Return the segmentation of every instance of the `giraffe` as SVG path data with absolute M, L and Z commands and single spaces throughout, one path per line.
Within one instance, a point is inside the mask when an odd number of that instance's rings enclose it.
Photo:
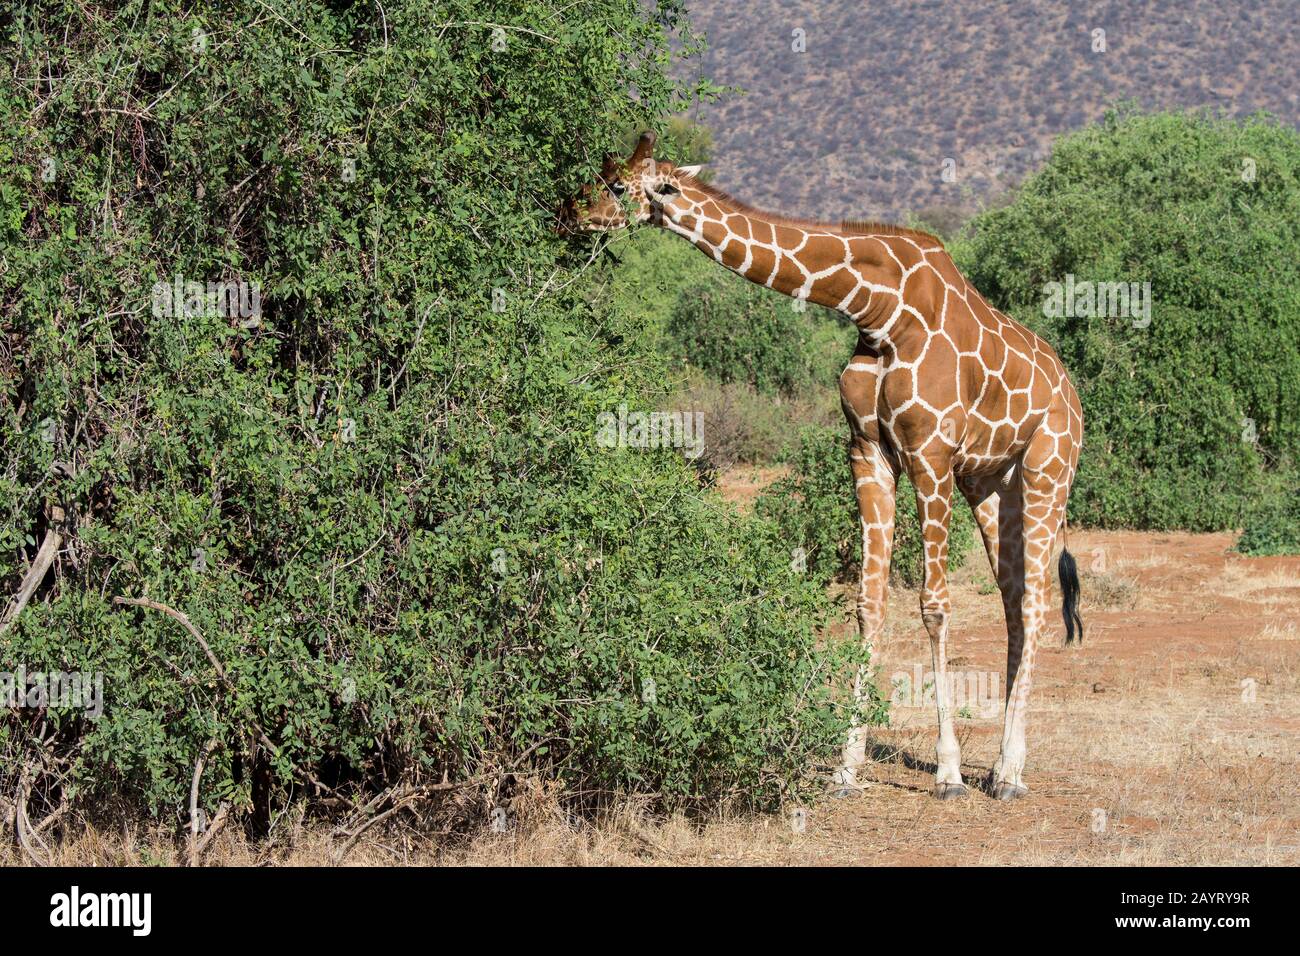
M 861 639 L 872 663 L 885 616 L 898 476 L 905 473 L 915 489 L 926 563 L 920 601 L 922 621 L 930 639 L 938 719 L 934 796 L 944 800 L 965 797 L 947 668 L 951 605 L 947 582 L 948 534 L 954 490 L 972 507 L 1002 599 L 1008 637 L 1004 720 L 998 757 L 988 777 L 988 792 L 999 801 L 1024 797 L 1025 733 L 1036 650 L 1044 632 L 1052 586 L 1050 566 L 1081 448 L 1083 421 L 1079 398 L 1059 358 L 1045 340 L 990 306 L 958 270 L 939 240 L 924 232 L 873 222 L 822 223 L 774 215 L 749 206 L 697 178 L 699 166 L 678 166 L 653 159 L 654 133 L 644 133 L 627 161 L 607 157 L 600 178 L 567 203 L 559 216 L 563 231 L 608 231 L 647 221 L 682 237 L 727 269 L 785 295 L 836 310 L 856 323 L 858 344 L 840 378 L 841 403 L 849 426 L 849 461 L 859 511 L 862 557 L 856 609 Z M 861 793 L 859 774 L 867 761 L 865 728 L 855 719 L 830 787 L 837 798 Z M 1077 566 L 1064 547 L 1059 562 L 1067 645 L 1082 634 Z M 854 696 L 861 705 L 869 676 L 862 666 L 855 675 Z

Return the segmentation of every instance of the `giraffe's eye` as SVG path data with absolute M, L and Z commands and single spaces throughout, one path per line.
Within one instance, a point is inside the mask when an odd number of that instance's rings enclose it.
M 626 190 L 626 186 L 620 182 L 616 182 L 611 184 L 609 188 L 615 196 L 622 196 Z
M 666 198 L 676 195 L 680 192 L 679 188 L 672 182 L 664 182 L 659 188 L 657 192 L 658 196 Z

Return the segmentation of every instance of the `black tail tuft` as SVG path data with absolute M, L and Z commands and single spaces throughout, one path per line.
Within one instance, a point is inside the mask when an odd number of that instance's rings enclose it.
M 1080 583 L 1076 561 L 1068 550 L 1063 550 L 1058 563 L 1058 569 L 1062 593 L 1063 604 L 1062 608 L 1066 631 L 1065 643 L 1069 645 L 1074 642 L 1076 635 L 1081 645 L 1083 637 L 1083 623 L 1078 609 L 1080 593 Z

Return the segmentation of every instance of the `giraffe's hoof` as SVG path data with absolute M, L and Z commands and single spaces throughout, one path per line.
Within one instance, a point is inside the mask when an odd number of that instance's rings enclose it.
M 858 779 L 856 768 L 845 766 L 839 769 L 831 776 L 828 786 L 828 795 L 833 799 L 846 799 L 861 796 L 868 784 Z
M 936 784 L 933 795 L 936 799 L 945 801 L 965 798 L 968 794 L 968 789 L 964 784 L 958 783 L 949 783 L 941 782 Z
M 996 800 L 1003 801 L 1011 801 L 1026 796 L 1029 788 L 1005 781 L 1000 781 L 994 784 L 992 795 Z

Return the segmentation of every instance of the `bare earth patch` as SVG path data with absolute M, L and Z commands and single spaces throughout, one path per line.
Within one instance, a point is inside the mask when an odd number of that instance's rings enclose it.
M 743 512 L 752 511 L 759 496 L 773 482 L 788 475 L 791 470 L 786 466 L 755 466 L 739 466 L 719 476 L 717 488 L 722 497 Z

